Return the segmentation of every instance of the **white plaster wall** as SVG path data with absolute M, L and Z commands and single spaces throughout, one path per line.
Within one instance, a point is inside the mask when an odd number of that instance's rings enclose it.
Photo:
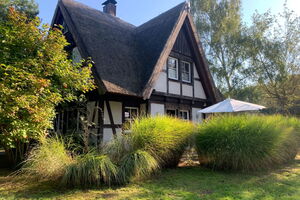
M 194 83 L 195 96 L 196 98 L 207 99 L 206 95 L 205 93 L 201 82 L 197 80 L 195 80 Z
M 167 83 L 166 85 L 167 79 L 167 74 L 165 70 L 162 71 L 162 73 L 161 71 L 158 79 L 155 84 L 154 88 L 156 91 L 166 93 L 167 91 Z
M 96 113 L 95 117 L 94 122 L 92 122 L 93 115 L 95 108 L 95 103 L 97 102 L 93 101 L 89 101 L 87 104 L 88 119 L 89 123 L 95 123 L 97 124 L 98 122 L 98 112 L 96 109 Z
M 180 91 L 180 83 L 179 82 L 169 81 L 169 93 L 172 94 L 180 95 L 181 94 Z
M 200 108 L 192 108 L 192 121 L 195 123 L 201 123 L 203 120 L 203 114 L 197 112 L 201 110 Z
M 165 113 L 165 109 L 164 104 L 161 104 L 151 103 L 151 116 L 162 115 L 166 114 Z
M 193 87 L 190 85 L 186 84 L 182 84 L 182 92 L 183 96 L 193 97 Z
M 104 128 L 103 133 L 104 134 L 103 137 L 103 142 L 105 143 L 110 142 L 113 138 L 113 132 L 111 128 Z M 116 129 L 117 135 L 118 136 L 122 134 L 122 129 Z
M 117 124 L 122 124 L 122 102 L 109 101 L 114 121 L 114 124 L 119 125 Z M 106 104 L 106 102 L 104 102 L 104 124 L 110 124 L 110 120 Z

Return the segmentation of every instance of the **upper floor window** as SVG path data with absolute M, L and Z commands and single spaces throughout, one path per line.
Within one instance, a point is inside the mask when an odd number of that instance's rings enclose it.
M 71 58 L 74 64 L 80 63 L 82 59 L 81 55 L 79 51 L 78 47 L 76 47 L 74 48 L 73 49 L 71 54 Z
M 168 59 L 168 78 L 176 80 L 178 80 L 178 59 L 177 59 L 170 57 Z
M 66 21 L 63 21 L 62 26 L 63 28 L 62 33 L 65 34 L 69 32 L 69 30 L 65 22 Z
M 182 81 L 185 82 L 191 83 L 191 64 L 188 62 L 186 62 L 182 61 L 181 64 L 181 73 Z

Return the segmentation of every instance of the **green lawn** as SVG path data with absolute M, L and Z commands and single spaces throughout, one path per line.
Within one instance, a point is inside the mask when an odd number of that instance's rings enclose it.
M 103 199 L 122 200 L 126 199 L 173 200 L 181 199 L 192 200 L 212 200 L 216 199 L 221 200 L 231 200 L 235 199 L 252 200 L 300 200 L 300 157 L 296 161 L 279 169 L 267 172 L 245 174 L 241 173 L 211 172 L 210 170 L 198 167 L 188 168 L 181 168 L 164 171 L 162 174 L 150 180 L 140 183 L 132 184 L 126 187 L 110 189 L 74 190 L 68 190 L 44 183 L 37 183 L 33 181 L 27 182 L 23 180 L 13 181 L 9 178 L 5 177 L 9 172 L 4 170 L 0 171 L 0 199 L 79 199 Z

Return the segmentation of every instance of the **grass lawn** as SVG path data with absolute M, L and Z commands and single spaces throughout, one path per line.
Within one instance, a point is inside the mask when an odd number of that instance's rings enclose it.
M 69 190 L 61 188 L 45 183 L 38 183 L 33 181 L 27 182 L 23 180 L 13 181 L 6 176 L 10 171 L 0 170 L 0 199 L 77 199 L 102 199 L 123 200 L 127 199 L 172 200 L 180 199 L 193 200 L 212 200 L 216 199 L 221 200 L 231 200 L 235 199 L 252 200 L 300 200 L 300 159 L 299 155 L 296 161 L 285 166 L 283 168 L 267 172 L 253 173 L 246 174 L 242 173 L 213 172 L 207 169 L 197 167 L 185 168 L 181 168 L 164 171 L 161 175 L 141 183 L 132 184 L 126 187 L 107 189 L 109 188 L 86 190 Z

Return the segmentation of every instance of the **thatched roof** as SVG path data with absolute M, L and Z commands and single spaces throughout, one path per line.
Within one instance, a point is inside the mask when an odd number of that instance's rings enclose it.
M 96 77 L 107 92 L 145 97 L 145 91 L 153 78 L 154 71 L 155 71 L 170 38 L 177 26 L 183 16 L 186 17 L 186 3 L 182 3 L 157 17 L 138 27 L 128 23 L 118 18 L 89 7 L 72 0 L 60 0 L 58 6 L 77 45 L 81 54 L 85 57 L 91 57 L 95 64 Z

